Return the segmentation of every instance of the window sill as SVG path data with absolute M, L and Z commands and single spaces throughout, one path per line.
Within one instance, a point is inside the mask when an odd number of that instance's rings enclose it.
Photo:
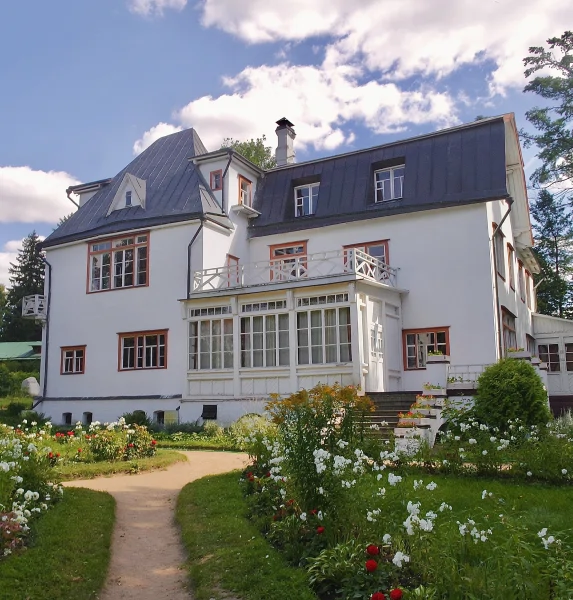
M 163 370 L 167 370 L 167 366 L 163 367 L 153 367 L 131 368 L 118 368 L 118 372 L 143 372 L 148 371 Z
M 243 204 L 233 205 L 230 209 L 233 212 L 240 214 L 244 214 L 248 218 L 253 218 L 258 217 L 261 213 L 251 207 L 247 206 Z
M 69 375 L 81 375 L 85 374 L 85 371 L 81 371 L 83 372 L 61 372 L 60 375 L 68 376 Z
M 128 286 L 112 288 L 100 290 L 87 290 L 87 295 L 96 294 L 114 291 L 137 289 L 149 287 L 148 283 L 144 284 L 136 285 L 132 286 Z

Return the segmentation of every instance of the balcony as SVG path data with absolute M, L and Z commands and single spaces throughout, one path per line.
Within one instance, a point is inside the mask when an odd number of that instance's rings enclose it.
M 354 279 L 362 279 L 389 286 L 395 287 L 397 270 L 375 258 L 357 249 L 329 251 L 299 256 L 285 256 L 284 258 L 241 265 L 232 265 L 202 270 L 193 272 L 191 293 L 196 293 L 227 289 L 302 281 L 339 276 L 350 276 Z
M 47 307 L 47 301 L 45 295 L 32 295 L 23 297 L 22 306 L 22 317 L 43 321 L 46 319 Z

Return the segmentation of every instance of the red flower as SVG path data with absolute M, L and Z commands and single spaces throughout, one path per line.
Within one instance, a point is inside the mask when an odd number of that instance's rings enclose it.
M 401 589 L 397 588 L 396 588 L 392 590 L 391 590 L 389 595 L 391 600 L 401 600 L 403 596 L 403 593 Z
M 59 458 L 60 457 L 60 453 L 56 453 L 56 457 Z
M 374 545 L 370 544 L 372 545 L 368 545 L 366 551 L 368 555 L 373 556 L 379 555 L 380 551 L 378 547 L 379 546 Z
M 266 477 L 269 478 L 271 477 L 271 474 L 269 470 L 266 474 Z
M 323 526 L 318 526 L 316 529 L 317 534 L 321 534 L 324 533 L 325 529 Z
M 385 600 L 386 598 L 386 596 L 381 592 L 380 591 L 373 593 L 371 596 L 371 600 Z
M 128 445 L 130 448 L 134 447 L 134 444 L 133 443 L 129 443 Z
M 77 452 L 80 453 L 82 452 L 82 449 L 80 448 L 78 448 Z
M 365 566 L 366 570 L 369 572 L 374 572 L 377 568 L 378 564 L 375 560 L 371 559 L 370 559 L 366 561 Z
M 313 509 L 309 511 L 311 515 L 316 515 L 318 511 L 316 510 L 318 509 Z
M 157 444 L 156 440 L 152 440 L 151 443 L 152 446 L 155 446 Z
M 51 451 L 48 455 L 50 459 L 52 459 L 54 455 L 53 454 Z

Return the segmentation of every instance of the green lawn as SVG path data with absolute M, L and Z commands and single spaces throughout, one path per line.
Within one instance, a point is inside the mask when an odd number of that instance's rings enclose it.
M 5 600 L 88 600 L 96 598 L 105 580 L 110 556 L 111 536 L 114 522 L 115 502 L 110 494 L 84 489 L 66 489 L 63 500 L 42 517 L 33 527 L 29 548 L 0 561 L 0 599 Z
M 308 587 L 306 575 L 303 571 L 289 566 L 279 552 L 272 548 L 246 516 L 246 504 L 238 484 L 240 473 L 236 471 L 227 474 L 205 478 L 191 483 L 184 487 L 178 498 L 177 507 L 177 519 L 181 527 L 183 540 L 189 555 L 188 566 L 196 600 L 225 599 L 231 594 L 238 594 L 242 600 L 268 600 L 276 598 L 299 600 L 316 600 L 316 596 Z
M 172 450 L 158 450 L 154 457 L 144 458 L 128 461 L 85 463 L 71 463 L 61 466 L 56 466 L 54 470 L 58 475 L 61 480 L 67 481 L 77 479 L 89 479 L 101 476 L 107 476 L 126 473 L 129 474 L 134 474 L 142 471 L 156 469 L 163 469 L 175 463 L 188 460 L 183 454 Z
M 175 441 L 171 440 L 157 440 L 157 448 L 163 448 L 189 450 L 206 450 L 229 451 L 240 451 L 231 439 L 205 438 L 198 437 L 197 439 L 187 439 Z

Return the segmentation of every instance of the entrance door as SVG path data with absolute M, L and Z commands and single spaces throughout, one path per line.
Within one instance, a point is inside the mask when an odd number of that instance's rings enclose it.
M 372 303 L 372 319 L 370 323 L 370 338 L 369 351 L 370 349 L 368 380 L 368 386 L 367 391 L 371 392 L 384 391 L 384 367 L 383 363 L 384 357 L 383 318 L 383 304 L 374 300 Z

